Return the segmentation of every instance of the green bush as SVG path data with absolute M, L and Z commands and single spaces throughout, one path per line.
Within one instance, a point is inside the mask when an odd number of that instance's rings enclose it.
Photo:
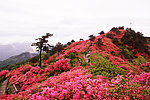
M 96 43 L 100 48 L 102 44 L 103 45 L 102 39 L 99 38 L 97 42 Z
M 107 33 L 106 36 L 108 38 L 113 39 L 114 37 L 115 36 L 111 33 Z
M 39 61 L 39 55 L 38 55 L 34 57 L 29 60 L 29 62 L 34 63 L 40 62 Z
M 114 65 L 105 58 L 97 54 L 97 55 L 93 55 L 99 57 L 98 58 L 97 60 L 97 58 L 95 59 L 94 60 L 92 56 L 93 56 L 92 54 L 91 57 L 91 63 L 95 63 L 94 64 L 93 66 L 90 66 L 90 70 L 88 70 L 92 73 L 90 74 L 97 75 L 101 75 L 112 78 L 113 77 L 117 76 L 118 74 L 121 75 L 125 75 L 125 70 Z
M 78 62 L 78 58 L 77 57 L 78 53 L 69 53 L 71 54 L 65 55 L 65 60 L 67 58 L 72 60 L 68 63 L 71 65 L 72 68 L 74 64 Z
M 119 39 L 115 38 L 111 41 L 117 46 L 121 45 L 121 41 Z
M 121 51 L 121 55 L 125 55 L 123 56 L 127 59 L 132 59 L 134 57 L 133 52 L 128 50 L 127 47 L 123 46 L 120 46 Z
M 139 65 L 149 62 L 142 56 L 138 56 L 138 58 L 134 60 L 134 62 L 133 63 L 139 66 Z
M 3 82 L 6 78 L 5 77 L 1 77 L 0 80 L 0 88 Z
M 142 66 L 139 68 L 148 73 L 150 72 L 150 70 L 149 66 Z
M 135 32 L 135 31 L 131 29 L 127 29 L 127 31 L 123 36 L 121 39 L 121 40 L 123 43 L 133 47 L 135 49 L 136 49 L 141 52 L 146 52 L 144 53 L 150 54 L 148 51 L 148 47 L 146 46 L 147 42 L 142 33 L 138 32 Z

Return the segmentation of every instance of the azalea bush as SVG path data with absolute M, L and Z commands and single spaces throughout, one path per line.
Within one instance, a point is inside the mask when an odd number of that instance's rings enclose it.
M 147 100 L 150 98 L 150 73 L 141 73 L 143 74 L 132 76 L 134 75 L 126 75 L 126 77 L 123 77 L 119 75 L 117 75 L 117 77 L 111 80 L 111 88 L 109 90 L 111 97 L 116 99 L 129 100 L 129 99 L 140 100 L 146 99 Z
M 108 38 L 113 39 L 114 37 L 115 36 L 111 33 L 107 33 L 106 36 Z
M 122 55 L 127 59 L 133 59 L 134 57 L 133 52 L 128 49 L 128 48 L 124 46 L 120 46 L 121 51 L 120 54 L 121 55 Z
M 1 97 L 0 98 L 4 100 L 10 99 L 19 99 L 28 100 L 26 99 L 34 100 L 38 100 L 55 99 L 66 100 L 71 99 L 75 100 L 84 99 L 89 100 L 93 99 L 97 99 L 102 100 L 102 99 L 111 100 L 116 100 L 121 99 L 125 100 L 136 99 L 141 100 L 150 98 L 149 93 L 150 93 L 149 89 L 150 89 L 149 83 L 150 85 L 150 74 L 148 73 L 143 73 L 139 75 L 135 75 L 127 74 L 124 78 L 123 76 L 118 74 L 118 75 L 110 80 L 100 75 L 96 75 L 93 79 L 93 75 L 89 73 L 88 74 L 88 70 L 79 66 L 80 67 L 75 67 L 69 71 L 68 72 L 64 72 L 58 75 L 59 76 L 54 76 L 47 79 L 41 83 L 38 83 L 34 84 L 29 88 L 24 91 L 17 93 L 18 94 L 5 95 Z
M 4 70 L 0 72 L 0 88 L 3 82 L 6 78 L 6 74 L 10 71 L 6 70 Z
M 56 58 L 55 60 L 56 57 L 54 56 L 50 56 L 45 62 L 47 65 L 52 63 L 56 62 Z
M 148 63 L 142 64 L 139 66 L 142 70 L 146 72 L 150 72 L 150 62 L 146 62 Z
M 7 70 L 2 70 L 0 73 L 0 78 L 7 76 L 5 75 L 10 71 Z
M 70 60 L 70 62 L 69 63 L 72 68 L 76 62 L 77 64 L 78 60 L 78 55 L 77 50 L 73 49 L 74 50 L 71 50 L 66 53 L 65 58 L 71 59 Z
M 17 70 L 10 71 L 10 74 L 9 72 L 7 77 L 10 78 L 9 81 L 9 87 L 14 84 L 19 85 L 19 86 L 21 89 L 21 91 L 23 91 L 31 86 L 32 86 L 32 84 L 36 82 L 40 82 L 45 79 L 47 78 L 42 74 L 37 72 L 41 71 L 41 68 L 39 66 L 33 67 L 29 65 L 23 65 L 25 66 L 20 66 L 22 67 L 15 69 Z

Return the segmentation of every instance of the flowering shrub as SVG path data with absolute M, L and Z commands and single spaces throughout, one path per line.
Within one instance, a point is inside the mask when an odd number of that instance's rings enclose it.
M 52 56 L 50 56 L 49 59 L 48 59 L 44 62 L 47 64 L 49 64 L 56 61 L 56 59 Z
M 38 66 L 34 67 L 33 67 L 29 70 L 33 73 L 38 73 L 40 69 L 40 67 Z
M 10 71 L 6 70 L 4 70 L 0 72 L 0 78 L 2 77 L 6 77 L 4 76 Z
M 67 51 L 66 54 L 67 55 L 71 53 L 75 53 L 79 51 L 76 49 L 71 49 Z
M 32 87 L 32 84 L 36 82 L 40 82 L 46 78 L 42 73 L 42 69 L 41 71 L 39 66 L 34 67 L 26 65 L 25 66 L 21 66 L 21 67 L 16 69 L 16 70 L 11 71 L 8 75 L 10 75 L 7 77 L 10 77 L 9 82 L 9 86 L 14 85 L 12 84 L 17 84 L 21 87 L 21 91 L 22 91 L 30 87 L 31 85 Z M 40 70 L 41 72 L 38 74 L 38 73 Z
M 45 68 L 45 72 L 48 72 L 50 76 L 55 74 L 55 75 L 64 71 L 66 71 L 70 69 L 71 68 L 68 63 L 70 60 L 71 59 L 62 59 L 60 60 L 55 63 L 50 65 Z
M 70 63 L 68 63 L 72 66 L 70 67 L 73 67 L 75 63 L 78 63 L 78 53 L 77 52 L 75 53 L 72 52 L 70 53 L 66 55 L 65 54 L 65 58 L 70 59 Z
M 54 65 L 54 70 L 57 71 L 57 70 L 66 71 L 70 69 L 71 68 L 68 63 L 69 60 L 70 62 L 70 59 L 64 59 L 57 61 Z
M 150 72 L 150 62 L 146 62 L 148 63 L 143 64 L 142 63 L 139 67 L 146 72 Z
M 54 77 L 51 77 L 45 81 L 43 83 L 42 91 L 38 91 L 34 94 L 29 94 L 33 96 L 30 97 L 31 100 L 38 100 L 43 99 L 43 100 L 51 98 L 52 99 L 77 99 L 75 100 L 80 99 L 102 99 L 106 98 L 108 83 L 105 83 L 104 79 L 102 77 L 98 77 L 95 79 L 91 79 L 92 75 L 91 74 L 87 74 L 87 70 L 81 67 L 75 67 L 77 68 L 73 68 L 70 72 L 66 72 Z
M 112 64 L 116 65 L 121 64 L 125 64 L 126 62 L 122 59 L 119 57 L 114 56 L 110 56 L 109 59 L 110 62 L 112 62 Z
M 114 78 L 109 81 L 109 80 L 99 75 L 94 78 L 92 78 L 92 74 L 89 74 L 87 69 L 85 69 L 80 66 L 74 68 L 67 72 L 63 72 L 63 73 L 56 76 L 51 77 L 41 83 L 34 83 L 30 88 L 26 89 L 26 91 L 19 92 L 18 94 L 5 95 L 1 97 L 0 98 L 4 100 L 10 99 L 21 99 L 28 100 L 26 99 L 35 100 L 58 99 L 62 100 L 71 99 L 75 100 L 82 99 L 90 100 L 92 99 L 96 99 L 103 100 L 101 99 L 112 100 L 110 99 L 115 100 L 121 99 L 125 100 L 134 99 L 146 99 L 148 100 L 149 96 L 150 82 L 150 73 L 143 73 L 139 75 L 130 75 L 130 74 L 123 77 L 120 75 L 118 75 Z
M 123 99 L 127 100 L 132 99 L 137 100 L 141 99 L 140 100 L 146 99 L 147 100 L 150 98 L 149 92 L 150 94 L 150 73 L 141 73 L 143 74 L 132 76 L 134 75 L 126 75 L 126 77 L 123 77 L 119 75 L 117 75 L 117 77 L 111 80 L 111 88 L 109 89 L 110 95 L 112 98 L 117 99 Z

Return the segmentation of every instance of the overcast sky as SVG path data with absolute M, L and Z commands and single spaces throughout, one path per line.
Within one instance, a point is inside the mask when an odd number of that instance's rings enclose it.
M 130 26 L 130 21 L 132 24 L 132 28 L 136 31 L 140 31 L 146 36 L 150 36 L 150 0 L 0 0 L 0 44 L 12 43 L 17 42 L 35 42 L 35 38 L 38 38 L 46 33 L 50 33 L 54 34 L 53 37 L 50 37 L 49 40 L 52 44 L 59 42 L 66 43 L 74 38 L 75 42 L 81 38 L 87 39 L 89 35 L 93 34 L 94 35 L 98 35 L 97 33 L 103 30 L 107 32 L 113 27 L 124 26 L 125 28 Z

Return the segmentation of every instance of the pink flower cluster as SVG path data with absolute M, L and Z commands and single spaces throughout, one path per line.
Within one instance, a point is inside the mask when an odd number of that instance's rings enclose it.
M 0 72 L 0 78 L 3 77 L 5 77 L 8 72 L 10 72 L 8 70 L 4 70 Z
M 40 69 L 40 67 L 38 66 L 34 67 L 33 67 L 29 70 L 33 73 L 38 73 Z
M 113 51 L 115 55 L 118 55 L 120 52 L 120 50 L 116 45 L 111 42 L 109 42 L 105 40 L 104 44 L 101 49 L 104 51 L 107 51 L 108 54 L 111 54 Z
M 57 61 L 54 65 L 54 70 L 59 70 L 66 71 L 70 69 L 71 68 L 68 63 L 69 60 L 70 62 L 70 59 L 64 59 Z
M 121 64 L 125 64 L 126 62 L 122 59 L 120 57 L 114 56 L 110 56 L 109 59 L 110 63 L 111 62 L 115 65 Z
M 42 100 L 51 99 L 61 99 L 59 100 L 66 99 L 75 99 L 73 100 L 83 99 L 83 98 L 88 100 L 93 99 L 104 99 L 107 95 L 106 96 L 109 83 L 108 85 L 107 81 L 106 83 L 102 77 L 98 77 L 94 79 L 90 78 L 92 77 L 92 75 L 87 73 L 87 70 L 81 67 L 75 67 L 75 70 L 74 68 L 69 72 L 65 72 L 57 76 L 51 77 L 45 81 L 44 81 L 42 85 L 44 87 L 40 88 L 43 90 L 41 91 L 37 91 L 37 93 L 33 94 L 29 94 L 32 95 L 29 100 L 37 100 L 44 99 Z
M 47 64 L 54 58 L 51 56 L 50 55 L 49 59 L 48 59 L 44 62 Z
M 76 49 L 69 49 L 66 53 L 66 55 L 67 55 L 71 53 L 75 53 L 79 51 Z
M 95 76 L 95 78 L 92 78 L 92 74 L 89 74 L 87 69 L 85 69 L 80 66 L 74 68 L 67 72 L 62 72 L 64 73 L 57 75 L 59 76 L 54 76 L 47 79 L 41 83 L 38 83 L 34 84 L 24 91 L 17 93 L 19 94 L 14 94 L 8 95 L 1 97 L 0 98 L 3 98 L 3 100 L 12 99 L 19 99 L 42 100 L 57 99 L 64 100 L 68 99 L 77 100 L 82 99 L 89 100 L 94 99 L 103 100 L 101 99 L 110 100 L 116 100 L 120 99 L 121 100 L 138 99 L 143 100 L 143 99 L 147 99 L 150 97 L 148 92 L 150 88 L 150 73 L 143 73 L 139 75 L 126 75 L 126 77 L 125 77 L 118 75 L 110 81 L 101 76 Z
M 16 84 L 18 84 L 21 88 L 21 90 L 24 90 L 30 87 L 33 83 L 37 82 L 41 82 L 43 80 L 47 78 L 44 76 L 45 75 L 37 72 L 41 71 L 40 67 L 38 66 L 34 67 L 27 65 L 23 65 L 25 66 L 20 66 L 22 67 L 18 68 L 17 69 L 10 72 L 7 77 L 10 77 L 9 81 L 9 85 Z
M 146 85 L 150 86 L 150 81 L 149 83 L 150 79 L 150 73 L 143 73 L 139 75 L 135 75 L 135 76 L 132 81 L 133 82 L 137 82 L 143 85 L 144 85 L 148 86 Z M 149 86 L 149 88 L 150 88 L 150 87 Z
M 150 97 L 149 92 L 148 92 L 150 89 L 150 73 L 141 73 L 143 74 L 132 76 L 134 75 L 126 75 L 126 77 L 123 77 L 119 75 L 115 78 L 111 80 L 112 83 L 109 90 L 110 96 L 115 100 L 115 99 L 119 100 L 117 99 L 124 100 L 128 100 L 132 99 L 137 100 L 144 100 L 144 99 L 148 100 Z
M 66 71 L 70 69 L 71 69 L 71 68 L 68 63 L 70 60 L 71 59 L 62 59 L 60 60 L 55 63 L 50 65 L 45 68 L 45 72 L 49 72 L 50 74 L 54 74 L 52 73 L 57 74 L 58 71 Z
M 150 68 L 150 62 L 145 63 L 147 64 L 142 64 L 138 67 L 141 67 L 145 66 L 149 68 Z

